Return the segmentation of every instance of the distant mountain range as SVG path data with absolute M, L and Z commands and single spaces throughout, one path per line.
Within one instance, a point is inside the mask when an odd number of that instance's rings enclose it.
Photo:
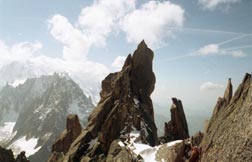
M 38 78 L 27 79 L 24 83 L 14 87 L 8 83 L 1 89 L 0 94 L 0 145 L 10 148 L 16 153 L 18 153 L 22 150 L 26 151 L 26 153 L 32 161 L 40 162 L 38 161 L 45 162 L 51 150 L 52 141 L 65 129 L 66 117 L 69 114 L 78 114 L 82 126 L 84 126 L 87 120 L 88 115 L 94 106 L 90 97 L 85 95 L 79 85 L 72 80 L 67 74 L 61 74 L 55 73 L 52 75 L 42 76 Z M 34 74 L 25 72 L 19 77 L 27 76 L 27 74 L 32 75 Z M 11 79 L 12 73 L 9 76 L 10 81 L 13 81 L 15 77 Z M 18 71 L 21 68 L 16 67 Z
M 0 67 L 0 87 L 2 87 L 6 85 L 6 83 L 13 86 L 17 86 L 19 84 L 24 83 L 26 79 L 30 78 L 39 77 L 43 75 L 54 75 L 52 74 L 56 72 L 59 73 L 68 73 L 68 74 L 83 90 L 86 95 L 92 97 L 94 103 L 96 103 L 99 99 L 100 85 L 100 81 L 94 79 L 90 76 L 83 70 L 83 72 L 77 72 L 73 71 L 69 72 L 67 71 L 63 71 L 64 68 L 60 69 L 56 69 L 48 66 L 39 64 L 29 61 L 21 62 L 15 61 Z

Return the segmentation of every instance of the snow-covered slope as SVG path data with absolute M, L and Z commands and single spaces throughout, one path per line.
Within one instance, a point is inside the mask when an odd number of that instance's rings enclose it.
M 159 146 L 152 147 L 148 145 L 141 142 L 141 140 L 139 140 L 140 133 L 136 131 L 132 131 L 134 132 L 131 132 L 127 140 L 123 141 L 119 141 L 118 144 L 121 148 L 122 147 L 126 148 L 135 159 L 137 159 L 137 157 L 141 157 L 142 161 L 143 162 L 163 162 L 174 161 L 174 159 L 173 159 L 177 153 L 177 150 L 175 150 L 179 147 L 181 147 L 184 145 L 183 140 L 181 140 L 173 141 L 168 143 L 157 145 Z
M 0 123 L 2 127 L 0 125 L 0 144 L 5 145 L 5 147 L 13 148 L 15 153 L 17 153 L 22 150 L 27 151 L 30 155 L 34 155 L 31 158 L 37 162 L 45 160 L 50 152 L 52 143 L 57 136 L 64 130 L 66 121 L 66 116 L 71 113 L 78 114 L 82 126 L 84 126 L 90 111 L 92 110 L 93 106 L 91 98 L 86 96 L 78 85 L 66 74 L 59 74 L 55 73 L 52 75 L 46 76 L 42 76 L 38 78 L 27 79 L 25 83 L 14 87 L 8 84 L 5 85 L 0 92 Z M 7 130 L 7 128 L 13 129 L 14 130 Z M 37 156 L 42 157 L 37 159 Z M 13 128 L 14 123 L 16 123 Z M 12 125 L 9 123 L 12 122 Z

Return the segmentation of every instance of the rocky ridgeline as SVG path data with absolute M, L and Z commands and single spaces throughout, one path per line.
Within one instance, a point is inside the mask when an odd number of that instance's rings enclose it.
M 53 151 L 48 162 L 89 162 L 93 161 L 106 162 L 118 161 L 125 162 L 143 161 L 151 151 L 154 155 L 154 158 L 159 161 L 178 161 L 185 159 L 190 159 L 191 155 L 191 143 L 183 140 L 189 138 L 189 133 L 186 119 L 181 101 L 172 97 L 173 104 L 171 108 L 171 121 L 165 124 L 165 136 L 158 139 L 157 134 L 157 129 L 154 120 L 154 112 L 151 98 L 150 97 L 155 85 L 155 76 L 152 69 L 153 53 L 147 46 L 143 40 L 133 55 L 129 54 L 120 72 L 112 73 L 107 76 L 102 82 L 102 90 L 100 94 L 101 98 L 100 101 L 89 117 L 87 126 L 73 142 L 66 140 L 68 129 L 63 132 L 53 146 Z M 147 148 L 139 152 L 136 151 L 140 145 Z
M 229 78 L 228 81 L 228 83 L 223 97 L 219 97 L 215 107 L 213 111 L 213 115 L 217 115 L 220 109 L 226 106 L 230 103 L 233 93 L 233 87 L 231 82 L 231 78 Z
M 213 115 L 210 120 L 201 145 L 202 149 L 202 156 L 201 161 L 204 162 L 214 161 L 229 162 L 252 162 L 252 80 L 250 74 L 246 74 L 242 82 L 232 97 L 232 86 L 230 78 L 226 89 L 223 98 L 218 100 Z
M 132 131 L 139 132 L 139 142 L 154 146 L 158 144 L 157 129 L 154 120 L 154 114 L 152 102 L 150 95 L 154 89 L 155 81 L 155 76 L 152 70 L 153 53 L 146 45 L 144 41 L 142 41 L 133 55 L 128 55 L 128 56 L 121 71 L 116 73 L 109 74 L 102 82 L 102 90 L 100 94 L 101 98 L 98 104 L 89 117 L 88 123 L 86 129 L 81 134 L 73 143 L 67 153 L 65 153 L 63 159 L 70 162 L 79 161 L 86 159 L 97 161 L 105 160 L 112 145 L 111 145 L 114 141 L 119 139 L 126 140 Z
M 139 45 L 134 54 L 128 56 L 120 72 L 112 73 L 107 76 L 103 81 L 100 101 L 89 117 L 87 126 L 84 130 L 80 131 L 78 124 L 77 116 L 71 117 L 72 127 L 67 125 L 67 129 L 62 133 L 53 146 L 53 151 L 48 162 L 144 162 L 148 161 L 167 162 L 206 162 L 217 161 L 228 162 L 232 161 L 243 162 L 251 162 L 252 160 L 252 98 L 252 86 L 251 75 L 246 74 L 243 81 L 233 96 L 231 79 L 228 80 L 228 84 L 223 97 L 220 97 L 214 109 L 213 114 L 206 128 L 204 134 L 198 131 L 194 136 L 190 137 L 186 119 L 182 103 L 179 99 L 172 98 L 173 103 L 171 107 L 171 120 L 165 124 L 164 133 L 164 137 L 157 138 L 157 129 L 154 121 L 152 101 L 150 97 L 155 85 L 155 76 L 152 69 L 153 52 L 146 45 L 143 40 Z M 139 151 L 139 145 L 146 148 Z

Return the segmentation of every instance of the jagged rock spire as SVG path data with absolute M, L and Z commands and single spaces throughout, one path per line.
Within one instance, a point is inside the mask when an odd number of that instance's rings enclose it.
M 138 142 L 147 144 L 154 146 L 158 144 L 157 129 L 154 120 L 154 114 L 152 102 L 150 96 L 154 89 L 155 81 L 155 76 L 152 68 L 153 54 L 152 50 L 148 48 L 144 41 L 142 41 L 133 55 L 128 55 L 121 71 L 119 72 L 109 74 L 102 82 L 101 99 L 89 117 L 89 120 L 87 126 L 83 132 L 74 142 L 65 156 L 64 162 L 80 161 L 85 159 L 89 159 L 95 161 L 100 161 L 105 160 L 111 147 L 112 143 L 116 140 L 126 141 L 130 136 L 133 131 L 139 133 Z
M 162 142 L 167 142 L 175 140 L 185 139 L 189 137 L 189 132 L 187 123 L 181 100 L 180 100 L 176 98 L 172 98 L 172 102 L 173 102 L 170 110 L 171 114 L 171 121 L 167 123 L 165 123 L 165 127 L 164 131 L 165 133 L 163 138 L 164 138 Z
M 229 77 L 228 82 L 224 95 L 223 99 L 224 97 L 226 104 L 229 104 L 231 100 L 233 93 L 233 87 L 231 81 L 231 77 L 230 79 Z
M 213 112 L 213 115 L 217 114 L 221 108 L 229 104 L 232 98 L 233 92 L 233 87 L 231 82 L 231 78 L 229 78 L 228 81 L 227 86 L 225 90 L 224 95 L 223 97 L 219 97 Z

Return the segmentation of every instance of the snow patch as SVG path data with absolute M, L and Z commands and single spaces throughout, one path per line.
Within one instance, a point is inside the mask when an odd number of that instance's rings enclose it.
M 89 149 L 95 145 L 96 142 L 97 144 L 98 139 L 96 138 L 94 139 L 93 139 L 89 142 L 89 146 L 88 149 Z
M 139 104 L 139 100 L 134 97 L 133 100 L 134 100 L 134 104 L 138 106 Z
M 151 148 L 144 150 L 138 154 L 141 155 L 142 159 L 143 157 L 144 162 L 157 162 L 156 159 L 156 154 L 158 150 L 158 147 L 155 147 Z
M 140 143 L 136 143 L 136 141 L 140 135 L 140 133 L 138 132 L 132 132 L 129 134 L 130 138 L 130 139 L 125 141 L 125 142 L 120 141 L 118 142 L 119 146 L 124 147 L 125 147 L 132 153 L 136 156 L 140 155 L 143 159 L 143 162 L 157 162 L 156 159 L 156 155 L 162 145 L 157 146 L 153 147 L 150 146 L 146 144 Z M 179 143 L 183 142 L 183 140 L 176 140 L 178 141 L 174 141 L 164 144 L 168 146 L 166 147 L 171 147 Z M 162 159 L 162 162 L 165 160 L 163 159 Z
M 31 138 L 28 140 L 26 140 L 26 136 L 23 136 L 23 137 L 17 140 L 11 144 L 8 148 L 8 149 L 12 149 L 14 153 L 14 156 L 18 155 L 21 151 L 25 151 L 26 152 L 26 156 L 29 157 L 31 155 L 32 155 L 38 151 L 41 147 L 42 146 L 35 148 L 37 144 L 38 140 L 38 138 Z
M 19 79 L 21 80 L 16 80 L 12 83 L 9 84 L 13 87 L 16 87 L 20 85 L 25 83 L 26 79 Z
M 125 147 L 124 143 L 121 141 L 118 142 L 119 146 L 124 147 Z
M 169 147 L 176 145 L 178 143 L 180 143 L 184 141 L 182 140 L 175 140 L 177 141 L 168 142 L 166 145 Z
M 15 127 L 15 122 L 6 122 L 0 125 L 0 143 L 4 141 L 8 138 L 11 137 L 13 131 L 14 125 Z

